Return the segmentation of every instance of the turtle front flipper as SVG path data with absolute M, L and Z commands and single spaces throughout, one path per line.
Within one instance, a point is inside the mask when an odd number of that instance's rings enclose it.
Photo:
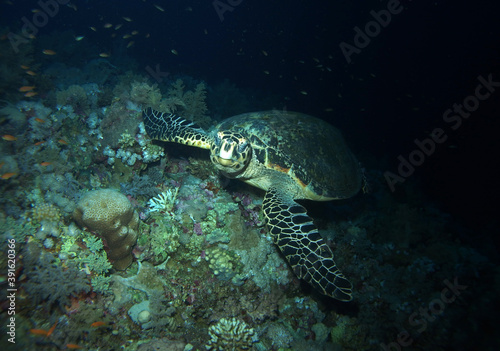
M 323 240 L 304 207 L 294 201 L 292 197 L 272 188 L 267 192 L 263 201 L 263 209 L 267 222 L 268 228 L 274 242 L 280 249 L 288 261 L 296 275 L 310 283 L 317 290 L 326 295 L 342 301 L 351 301 L 352 285 L 344 276 L 337 267 L 333 259 L 333 253 Z
M 193 122 L 182 118 L 173 114 L 163 113 L 156 111 L 149 107 L 143 110 L 143 119 L 146 131 L 150 138 L 170 142 L 174 142 L 210 150 L 211 140 L 207 133 L 200 127 Z

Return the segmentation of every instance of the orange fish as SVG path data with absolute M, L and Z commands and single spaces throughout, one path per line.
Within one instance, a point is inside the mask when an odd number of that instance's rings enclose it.
M 20 65 L 21 68 L 26 70 L 30 68 L 29 66 L 24 65 Z
M 50 331 L 48 331 L 46 336 L 48 337 L 52 334 L 55 329 L 57 325 L 58 321 L 56 321 L 53 326 L 48 330 Z
M 56 52 L 54 50 L 48 49 L 46 49 L 42 51 L 43 54 L 53 56 L 51 55 L 56 55 Z
M 69 349 L 82 349 L 82 347 L 76 344 L 74 344 L 68 343 L 70 344 L 66 344 L 66 347 Z
M 31 91 L 36 87 L 34 86 L 23 86 L 19 88 L 18 91 L 21 92 L 27 92 Z
M 14 141 L 18 139 L 14 136 L 6 134 L 7 135 L 3 135 L 2 138 L 3 140 L 10 141 Z
M 40 118 L 35 118 L 35 122 L 36 121 L 40 123 L 45 123 L 45 120 L 44 120 Z
M 29 70 L 25 72 L 27 73 L 27 74 L 31 76 L 35 76 L 38 74 L 30 70 Z
M 0 178 L 6 180 L 18 174 L 14 172 L 9 172 L 11 173 L 6 173 L 1 176 Z
M 96 328 L 102 326 L 104 326 L 106 323 L 102 321 L 98 321 L 93 323 L 89 326 Z
M 40 164 L 40 165 L 45 167 L 50 165 L 53 163 L 49 162 L 43 162 L 41 163 Z
M 38 146 L 44 144 L 46 141 L 40 141 L 38 142 L 37 142 L 33 145 Z
M 68 142 L 63 139 L 59 139 L 58 141 L 59 143 L 64 145 L 68 145 Z
M 26 97 L 32 97 L 38 94 L 37 92 L 31 91 L 26 93 L 23 95 Z
M 29 332 L 35 335 L 40 335 L 47 336 L 48 331 L 41 329 L 30 329 Z

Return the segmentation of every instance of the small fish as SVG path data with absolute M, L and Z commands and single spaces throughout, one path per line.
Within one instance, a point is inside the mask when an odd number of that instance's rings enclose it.
M 262 53 L 264 56 L 268 56 L 268 53 L 264 50 L 262 50 Z
M 110 57 L 110 54 L 108 53 L 100 53 L 99 55 L 100 57 L 105 58 Z
M 31 76 L 35 76 L 38 74 L 30 70 L 27 71 L 25 73 Z
M 40 9 L 32 9 L 31 11 L 32 13 L 36 13 L 40 12 Z
M 132 19 L 128 17 L 122 17 L 125 21 L 130 22 L 132 22 Z
M 34 86 L 23 86 L 19 88 L 18 91 L 21 92 L 26 92 L 31 91 L 36 87 Z
M 11 172 L 3 174 L 0 178 L 6 180 L 12 177 L 17 175 L 18 174 L 14 172 Z
M 67 141 L 63 139 L 59 139 L 58 142 L 59 143 L 65 145 L 69 145 Z
M 30 329 L 29 332 L 35 335 L 40 335 L 47 336 L 48 331 L 41 329 Z M 5 178 L 3 177 L 11 173 L 7 173 L 2 176 L 2 179 L 7 179 L 11 177 Z
M 74 9 L 72 10 L 77 11 L 77 6 L 74 4 L 71 3 L 67 5 L 68 7 Z
M 154 4 L 155 7 L 162 12 L 166 11 L 160 6 L 155 4 Z
M 177 50 L 173 49 L 171 51 L 172 54 L 177 55 L 178 55 L 178 54 Z
M 265 70 L 264 71 L 263 70 L 264 74 L 268 75 L 271 73 L 269 71 Z
M 80 41 L 86 37 L 84 36 L 79 36 L 75 37 L 75 39 L 76 41 Z
M 102 26 L 107 29 L 107 28 L 111 28 L 113 25 L 111 23 L 107 23 Z
M 150 37 L 150 33 L 147 33 L 145 36 L 145 38 L 149 38 Z
M 26 93 L 23 95 L 26 97 L 32 97 L 38 94 L 37 92 L 31 91 Z
M 56 55 L 56 52 L 54 50 L 48 49 L 44 49 L 42 52 L 43 54 L 51 56 Z
M 46 141 L 40 141 L 38 142 L 37 142 L 33 145 L 38 146 L 44 144 Z
M 47 337 L 51 337 L 50 336 L 53 332 L 55 329 L 57 325 L 58 321 L 56 321 L 52 327 L 51 327 L 47 333 Z
M 106 325 L 106 323 L 102 321 L 98 321 L 93 323 L 89 326 L 96 328 L 99 327 Z
M 116 25 L 114 28 L 114 30 L 117 30 L 121 28 L 123 24 L 119 23 L 121 24 Z
M 29 66 L 25 65 L 20 65 L 21 68 L 26 70 L 30 68 Z
M 136 42 L 132 41 L 128 43 L 126 47 L 127 48 L 129 48 L 134 45 L 134 43 Z
M 130 34 L 126 34 L 125 35 L 124 34 L 122 38 L 124 39 L 127 39 L 131 37 L 131 35 Z
M 97 29 L 93 26 L 88 27 L 95 32 L 97 32 Z
M 307 95 L 308 93 L 305 91 L 301 91 L 299 92 L 303 95 Z
M 45 123 L 45 120 L 42 119 L 37 117 L 38 118 L 33 119 L 36 121 L 40 123 Z
M 40 166 L 46 167 L 52 164 L 51 162 L 42 162 L 41 161 Z
M 76 344 L 69 343 L 65 345 L 67 346 L 66 347 L 69 349 L 82 349 L 82 347 Z
M 11 135 L 5 134 L 6 135 L 2 135 L 2 139 L 8 141 L 13 141 L 17 140 L 17 137 Z
M 135 30 L 130 33 L 133 35 L 137 35 L 139 32 L 136 30 Z

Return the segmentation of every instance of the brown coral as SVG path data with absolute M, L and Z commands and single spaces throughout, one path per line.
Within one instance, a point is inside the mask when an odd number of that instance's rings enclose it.
M 29 214 L 31 218 L 33 224 L 37 225 L 44 221 L 53 222 L 57 222 L 60 220 L 61 216 L 60 212 L 58 208 L 51 204 L 44 203 L 40 203 L 32 208 Z
M 113 263 L 114 268 L 120 270 L 126 269 L 132 263 L 132 250 L 137 241 L 137 231 L 139 223 L 138 215 L 125 195 L 111 189 L 102 189 L 88 192 L 79 202 L 73 214 L 74 219 L 80 224 L 95 232 L 103 238 L 109 249 L 108 253 L 108 257 Z

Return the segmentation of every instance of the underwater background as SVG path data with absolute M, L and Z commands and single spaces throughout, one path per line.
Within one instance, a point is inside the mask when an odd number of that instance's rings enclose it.
M 477 350 L 499 350 L 500 273 L 499 269 L 498 198 L 500 87 L 500 36 L 499 7 L 494 1 L 366 1 L 134 0 L 118 1 L 74 0 L 0 1 L 0 263 L 1 347 L 10 350 Z M 322 295 L 295 275 L 267 233 L 261 209 L 264 192 L 240 181 L 223 178 L 212 164 L 206 150 L 149 139 L 142 122 L 142 110 L 148 107 L 182 116 L 209 130 L 225 118 L 247 112 L 268 110 L 297 111 L 323 119 L 338 128 L 363 167 L 364 188 L 353 198 L 327 202 L 301 201 L 334 254 L 336 262 L 353 285 L 353 302 L 341 302 Z M 92 212 L 102 220 L 91 223 Z

